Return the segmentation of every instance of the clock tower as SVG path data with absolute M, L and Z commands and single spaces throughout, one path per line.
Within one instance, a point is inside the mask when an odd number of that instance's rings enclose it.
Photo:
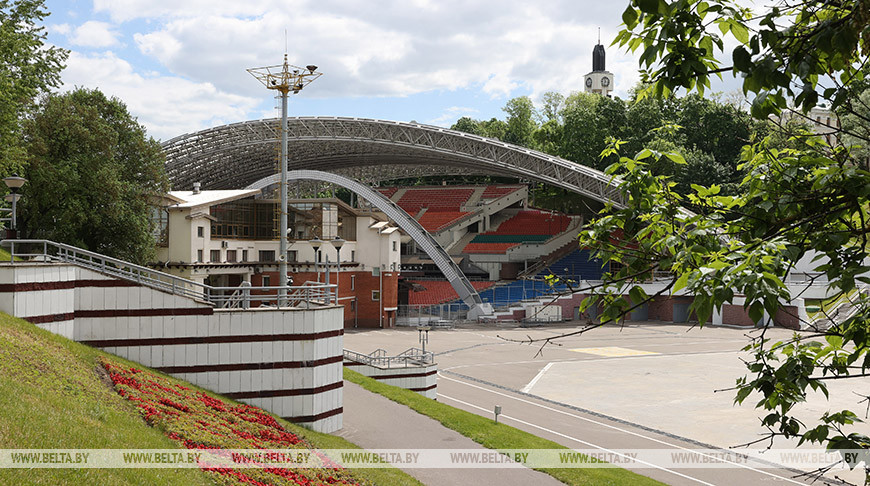
M 599 41 L 593 50 L 593 70 L 585 76 L 584 82 L 585 92 L 598 94 L 610 97 L 610 93 L 613 91 L 614 75 L 605 69 L 605 52 L 604 47 L 600 42 L 600 37 Z

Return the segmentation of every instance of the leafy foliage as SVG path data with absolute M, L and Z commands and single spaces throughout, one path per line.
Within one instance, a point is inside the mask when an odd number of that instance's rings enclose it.
M 850 410 L 826 413 L 814 424 L 804 424 L 794 414 L 810 392 L 828 393 L 825 381 L 870 376 L 870 173 L 854 147 L 830 143 L 791 123 L 787 131 L 757 132 L 752 143 L 742 148 L 738 170 L 744 174 L 735 194 L 724 194 L 719 184 L 692 185 L 689 193 L 677 190 L 677 182 L 654 174 L 653 166 L 681 162 L 664 144 L 652 144 L 632 157 L 619 157 L 626 143 L 612 139 L 601 159 L 616 160 L 606 171 L 618 179 L 628 204 L 624 209 L 609 208 L 580 235 L 580 244 L 595 248 L 598 257 L 620 263 L 604 284 L 583 306 L 603 305 L 602 322 L 615 321 L 650 299 L 640 282 L 663 270 L 671 275 L 657 296 L 684 290 L 693 297 L 691 308 L 703 325 L 716 310 L 740 296 L 751 319 L 763 328 L 749 343 L 748 375 L 737 380 L 735 401 L 742 404 L 755 391 L 761 396 L 754 406 L 767 412 L 761 423 L 768 433 L 758 442 L 780 436 L 802 442 L 820 443 L 831 449 L 870 449 L 870 439 L 859 426 L 862 418 Z M 665 97 L 680 87 L 703 94 L 711 75 L 730 69 L 744 76 L 743 92 L 754 94 L 751 113 L 759 120 L 788 109 L 789 98 L 797 104 L 795 119 L 825 98 L 842 117 L 847 131 L 834 134 L 861 138 L 870 124 L 861 95 L 867 90 L 864 74 L 870 43 L 870 6 L 866 1 L 810 2 L 779 1 L 759 16 L 729 0 L 632 0 L 622 17 L 626 27 L 615 42 L 641 54 L 640 61 L 648 85 L 638 97 Z M 772 319 L 792 297 L 786 278 L 801 258 L 813 259 L 817 274 L 812 279 L 826 283 L 830 296 L 848 295 L 855 311 L 842 322 L 802 322 L 806 330 L 778 343 L 764 337 Z M 732 52 L 733 67 L 721 68 L 713 47 L 722 50 L 727 33 L 740 43 Z M 718 142 L 714 137 L 693 143 L 698 148 Z M 700 214 L 687 212 L 683 205 L 702 209 Z M 870 394 L 865 390 L 859 396 L 870 403 Z M 870 481 L 870 466 L 865 466 L 868 485 Z
M 48 15 L 41 0 L 0 0 L 0 170 L 6 175 L 23 171 L 24 152 L 21 142 L 21 121 L 31 108 L 37 96 L 60 84 L 60 73 L 69 52 L 56 47 L 44 45 L 46 36 L 44 27 L 36 25 Z
M 727 104 L 693 95 L 683 98 L 641 98 L 637 93 L 629 100 L 614 99 L 581 92 L 566 97 L 552 92 L 542 95 L 542 110 L 537 110 L 527 96 L 508 100 L 504 110 L 508 115 L 507 120 L 476 121 L 467 117 L 460 118 L 451 129 L 498 139 L 544 152 L 602 170 L 619 159 L 614 156 L 599 158 L 610 135 L 626 141 L 625 153 L 636 153 L 648 146 L 656 146 L 681 155 L 689 164 L 676 164 L 665 161 L 650 166 L 654 174 L 670 176 L 677 183 L 676 190 L 682 194 L 688 194 L 691 183 L 718 184 L 724 193 L 730 194 L 738 188 L 741 175 L 737 168 L 741 148 L 760 128 L 747 113 Z M 586 212 L 596 204 L 575 194 L 543 186 L 532 187 L 534 205 L 564 211 Z
M 710 87 L 710 76 L 729 70 L 742 76 L 744 93 L 753 93 L 752 114 L 760 118 L 787 109 L 790 98 L 805 111 L 814 107 L 820 99 L 827 99 L 835 109 L 856 95 L 850 86 L 864 78 L 867 56 L 870 52 L 870 4 L 865 0 L 850 0 L 823 2 L 780 0 L 758 15 L 730 0 L 631 0 L 623 15 L 625 28 L 613 42 L 640 54 L 640 63 L 644 80 L 651 84 L 644 94 L 667 95 L 679 88 L 701 92 Z M 723 68 L 715 52 L 724 50 L 724 36 L 730 34 L 739 44 L 730 52 L 732 66 Z
M 114 98 L 110 99 L 97 90 L 77 89 L 66 94 L 45 96 L 40 102 L 39 109 L 26 123 L 27 160 L 24 174 L 30 181 L 23 188 L 20 223 L 27 237 L 50 239 L 81 247 L 133 262 L 148 262 L 154 250 L 149 211 L 149 198 L 162 194 L 168 186 L 164 172 L 163 157 L 159 144 L 146 136 L 144 128 L 130 115 L 122 102 Z

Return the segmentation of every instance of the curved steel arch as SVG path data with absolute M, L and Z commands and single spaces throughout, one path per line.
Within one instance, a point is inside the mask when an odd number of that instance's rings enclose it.
M 484 304 L 480 296 L 459 268 L 446 252 L 429 233 L 412 217 L 397 205 L 380 193 L 357 181 L 332 173 L 313 170 L 296 170 L 288 172 L 288 180 L 314 180 L 335 184 L 350 190 L 369 201 L 393 221 L 426 252 L 444 275 L 462 300 L 470 307 L 469 318 L 474 319 L 482 315 L 489 315 L 493 312 L 490 304 Z M 261 189 L 280 182 L 280 174 L 274 174 L 248 185 L 247 189 Z
M 299 117 L 289 119 L 289 169 L 305 169 L 338 172 L 377 165 L 414 166 L 423 163 L 428 170 L 435 166 L 458 167 L 472 172 L 483 171 L 487 174 L 530 179 L 566 189 L 600 201 L 622 206 L 623 198 L 615 180 L 599 171 L 570 161 L 492 139 L 427 125 L 359 118 L 329 117 Z M 168 174 L 174 188 L 189 187 L 199 181 L 205 189 L 239 188 L 276 173 L 278 157 L 275 148 L 280 140 L 280 119 L 265 119 L 230 124 L 176 137 L 163 143 Z

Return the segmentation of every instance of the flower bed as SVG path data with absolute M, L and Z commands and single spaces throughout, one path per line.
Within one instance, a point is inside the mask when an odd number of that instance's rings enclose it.
M 285 429 L 270 415 L 253 406 L 232 404 L 176 383 L 172 380 L 134 368 L 128 368 L 104 358 L 101 363 L 108 373 L 118 394 L 135 404 L 147 423 L 160 428 L 171 438 L 189 449 L 208 450 L 233 449 L 262 449 L 286 452 L 290 450 L 314 454 L 326 468 L 252 467 L 250 461 L 246 461 L 248 467 L 215 467 L 207 463 L 200 463 L 200 468 L 215 476 L 217 483 L 265 485 L 271 484 L 308 485 L 332 484 L 341 485 L 355 485 L 359 483 L 351 474 L 318 452 L 303 440 Z

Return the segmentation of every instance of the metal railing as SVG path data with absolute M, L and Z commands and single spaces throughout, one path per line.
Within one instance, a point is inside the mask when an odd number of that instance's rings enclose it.
M 154 289 L 204 302 L 220 308 L 281 307 L 297 307 L 303 305 L 331 305 L 337 302 L 336 295 L 336 285 L 329 285 L 308 281 L 304 286 L 275 286 L 253 287 L 249 284 L 236 287 L 217 287 L 190 280 L 65 244 L 44 240 L 2 240 L 0 246 L 10 248 L 10 263 L 57 262 L 73 264 L 109 276 L 125 280 Z
M 379 368 L 397 368 L 416 367 L 430 365 L 434 363 L 434 353 L 417 348 L 409 348 L 409 349 L 395 356 L 387 356 L 386 351 L 382 349 L 378 349 L 368 355 L 344 349 L 343 354 L 345 359 L 355 362 Z
M 418 326 L 429 325 L 439 321 L 461 321 L 466 320 L 469 308 L 465 303 L 453 301 L 453 302 L 433 305 L 429 304 L 425 305 L 399 305 L 397 311 L 398 325 Z

